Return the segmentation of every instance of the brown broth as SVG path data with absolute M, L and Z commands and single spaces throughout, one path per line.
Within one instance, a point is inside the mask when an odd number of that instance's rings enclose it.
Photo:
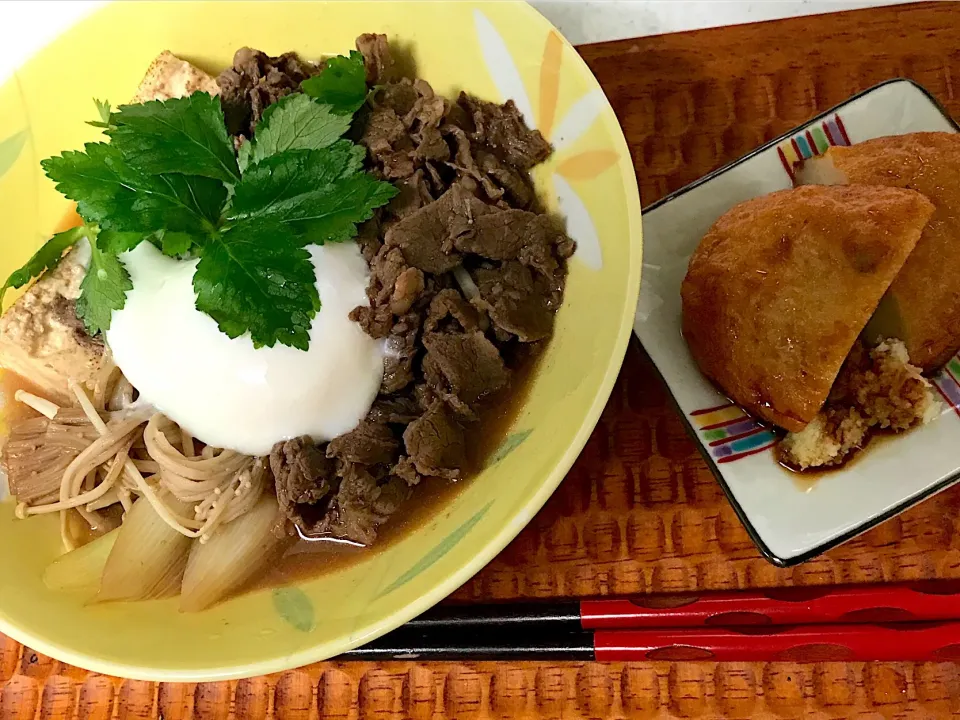
M 272 587 L 331 573 L 357 562 L 361 562 L 376 556 L 416 529 L 425 525 L 462 491 L 485 467 L 507 436 L 530 392 L 533 378 L 540 364 L 542 352 L 526 358 L 513 369 L 511 383 L 482 406 L 478 423 L 468 430 L 468 467 L 462 479 L 455 481 L 438 478 L 426 478 L 414 489 L 411 497 L 398 512 L 379 528 L 376 542 L 372 546 L 366 547 L 327 538 L 312 540 L 297 540 L 268 574 L 261 578 L 254 587 Z

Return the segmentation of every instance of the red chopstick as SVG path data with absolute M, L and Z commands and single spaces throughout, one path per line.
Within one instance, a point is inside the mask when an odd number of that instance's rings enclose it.
M 789 588 L 712 592 L 700 594 L 657 595 L 560 601 L 470 605 L 462 604 L 441 605 L 408 623 L 407 628 L 421 630 L 433 628 L 496 628 L 505 626 L 559 630 L 594 629 L 630 629 L 676 627 L 763 625 L 801 625 L 873 623 L 960 619 L 960 581 L 935 580 L 911 583 Z
M 960 661 L 960 581 L 930 581 L 921 583 L 717 592 L 700 595 L 655 595 L 636 598 L 486 605 L 444 605 L 373 642 L 343 655 L 342 659 L 486 660 L 533 659 L 618 661 L 656 660 L 765 661 Z
M 714 627 L 519 633 L 502 630 L 438 632 L 416 632 L 400 629 L 339 657 L 344 660 L 517 660 L 676 661 L 782 661 L 805 662 L 842 661 L 960 661 L 960 621 L 947 622 L 838 625 Z

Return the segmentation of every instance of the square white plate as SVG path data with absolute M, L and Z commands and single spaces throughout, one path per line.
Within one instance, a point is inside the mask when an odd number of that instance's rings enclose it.
M 680 287 L 691 254 L 714 221 L 738 202 L 792 186 L 791 167 L 799 159 L 822 153 L 829 145 L 846 145 L 877 137 L 921 131 L 960 131 L 959 127 L 927 91 L 911 81 L 898 78 L 869 89 L 815 119 L 652 205 L 643 213 L 644 267 L 635 331 L 665 381 L 703 455 L 760 551 L 772 562 L 785 567 L 807 560 L 861 533 L 960 479 L 960 452 L 954 450 L 960 439 L 960 358 L 956 357 L 933 380 L 943 399 L 943 411 L 939 418 L 902 436 L 876 441 L 849 465 L 809 481 L 778 466 L 771 450 L 777 438 L 717 391 L 699 372 L 681 335 Z

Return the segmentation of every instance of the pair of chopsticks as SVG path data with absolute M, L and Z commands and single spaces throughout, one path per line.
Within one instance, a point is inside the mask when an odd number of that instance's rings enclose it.
M 540 603 L 473 605 L 441 605 L 369 644 L 342 655 L 340 659 L 503 660 L 513 659 L 624 661 L 656 660 L 771 661 L 819 662 L 824 661 L 954 661 L 960 659 L 960 581 L 933 581 L 916 583 L 718 592 L 699 595 L 654 595 L 623 599 L 593 599 Z

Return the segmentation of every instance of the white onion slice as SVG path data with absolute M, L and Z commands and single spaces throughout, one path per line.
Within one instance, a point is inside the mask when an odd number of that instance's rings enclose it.
M 45 568 L 42 580 L 48 589 L 55 591 L 75 591 L 95 594 L 99 588 L 102 574 L 108 558 L 119 536 L 119 527 L 76 549 L 61 556 Z
M 98 601 L 156 599 L 176 595 L 183 573 L 192 540 L 168 525 L 147 500 L 141 499 L 135 502 L 125 517 L 116 542 L 104 567 Z M 167 497 L 164 501 L 182 515 L 192 514 L 192 507 Z
M 287 542 L 274 533 L 280 519 L 279 507 L 274 493 L 268 492 L 245 514 L 220 527 L 206 543 L 195 542 L 191 549 L 182 584 L 180 608 L 184 612 L 194 612 L 206 609 L 240 588 L 255 575 L 263 571 Z

